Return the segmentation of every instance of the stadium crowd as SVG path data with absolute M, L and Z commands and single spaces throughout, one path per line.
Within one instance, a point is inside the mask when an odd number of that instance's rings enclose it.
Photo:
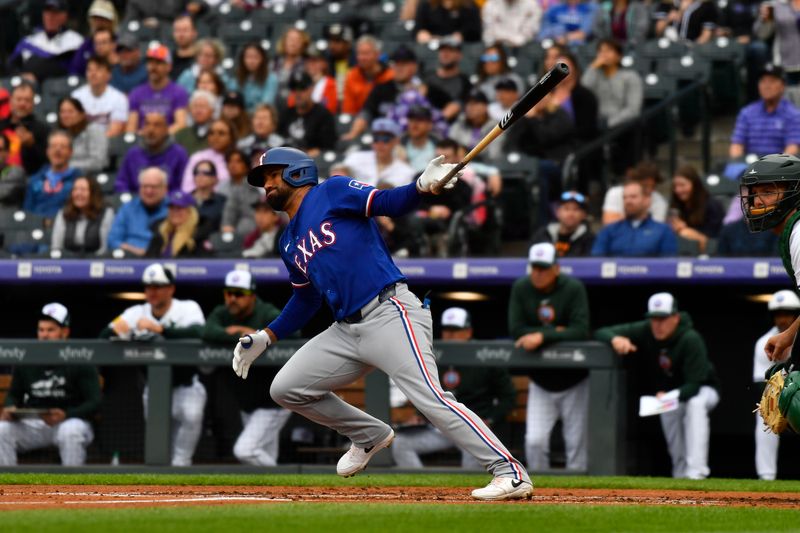
M 255 215 L 268 209 L 242 180 L 244 169 L 267 148 L 286 144 L 309 152 L 325 174 L 346 174 L 373 185 L 392 187 L 411 182 L 436 153 L 456 161 L 489 131 L 535 78 L 561 60 L 573 73 L 507 134 L 492 143 L 453 194 L 432 199 L 409 217 L 380 225 L 396 257 L 502 254 L 504 191 L 521 179 L 531 231 L 521 238 L 555 240 L 567 255 L 657 256 L 682 254 L 763 255 L 773 253 L 776 242 L 768 236 L 747 236 L 730 189 L 722 197 L 708 191 L 699 169 L 685 164 L 667 181 L 636 145 L 655 72 L 667 81 L 668 50 L 679 47 L 681 66 L 701 62 L 703 49 L 739 46 L 748 76 L 737 81 L 752 102 L 741 109 L 733 131 L 725 174 L 733 178 L 747 156 L 784 151 L 795 154 L 800 144 L 800 113 L 793 103 L 800 62 L 793 46 L 800 34 L 783 10 L 741 1 L 719 4 L 706 0 L 678 4 L 620 0 L 615 2 L 514 0 L 408 0 L 402 3 L 350 0 L 344 2 L 213 0 L 154 2 L 37 0 L 0 9 L 5 32 L 0 45 L 0 225 L 5 255 L 65 257 L 96 255 L 112 257 L 275 256 L 274 235 L 284 223 L 280 216 Z M 564 164 L 582 145 L 618 129 L 625 130 L 580 164 L 579 179 L 567 182 Z M 585 195 L 587 211 L 570 216 L 558 208 L 562 195 Z M 598 162 L 614 170 L 611 179 L 600 178 Z M 635 239 L 653 229 L 658 238 Z M 165 244 L 177 233 L 182 246 Z

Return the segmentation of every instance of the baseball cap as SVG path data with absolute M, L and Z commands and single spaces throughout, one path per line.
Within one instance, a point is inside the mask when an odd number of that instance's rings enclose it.
M 172 61 L 171 53 L 169 48 L 157 41 L 152 41 L 148 47 L 146 55 L 146 58 L 149 59 L 161 61 L 171 65 Z
M 183 207 L 192 207 L 197 205 L 193 197 L 189 194 L 182 191 L 174 191 L 169 195 L 167 203 L 168 206 Z
M 554 245 L 550 243 L 538 243 L 530 246 L 528 257 L 529 262 L 532 266 L 543 267 L 547 268 L 552 266 L 557 263 L 557 254 Z
M 648 301 L 647 313 L 645 315 L 646 318 L 651 318 L 668 317 L 678 312 L 677 302 L 671 294 L 666 292 L 661 292 L 651 296 Z
M 452 307 L 445 310 L 442 315 L 441 322 L 442 328 L 463 329 L 471 328 L 471 323 L 470 314 L 465 309 L 457 307 Z
M 240 92 L 236 91 L 228 91 L 224 96 L 222 100 L 222 105 L 235 105 L 242 108 L 246 108 L 245 100 L 243 96 Z
M 113 4 L 108 0 L 94 0 L 88 11 L 88 17 L 97 17 L 116 22 L 117 14 Z
M 225 288 L 239 289 L 252 291 L 255 290 L 255 284 L 251 273 L 243 270 L 235 270 L 228 272 L 225 278 Z
M 768 75 L 778 78 L 785 81 L 785 73 L 784 69 L 780 66 L 772 63 L 767 63 L 759 73 L 759 78 Z
M 323 36 L 328 40 L 341 40 L 351 42 L 353 39 L 353 30 L 349 26 L 338 23 L 334 23 L 326 27 L 323 32 Z
M 148 286 L 164 286 L 173 285 L 175 282 L 175 277 L 171 270 L 168 269 L 158 262 L 147 266 L 143 273 L 142 280 L 143 285 Z
M 773 295 L 768 303 L 768 311 L 779 311 L 783 310 L 794 311 L 800 311 L 800 299 L 794 291 L 788 290 L 780 290 L 773 294 Z
M 400 126 L 394 121 L 390 119 L 386 118 L 376 118 L 371 124 L 371 132 L 374 133 L 381 132 L 390 133 L 395 137 L 400 136 L 402 132 Z
M 68 7 L 66 1 L 62 0 L 46 0 L 43 5 L 43 9 L 48 10 L 66 11 Z
M 575 191 L 566 191 L 561 194 L 559 201 L 559 205 L 569 202 L 575 202 L 578 206 L 584 210 L 587 210 L 587 199 L 585 195 L 579 192 Z
M 42 309 L 40 315 L 41 318 L 55 321 L 60 327 L 68 327 L 70 322 L 70 316 L 66 307 L 58 302 L 53 302 L 45 305 Z
M 302 90 L 307 89 L 313 85 L 313 81 L 308 73 L 301 71 L 295 71 L 290 77 L 288 84 L 288 88 L 291 90 Z
M 513 79 L 509 78 L 502 78 L 494 86 L 495 90 L 502 90 L 519 91 L 519 88 L 517 84 Z
M 391 60 L 395 62 L 417 62 L 417 57 L 414 51 L 408 47 L 404 45 L 400 45 L 391 55 Z
M 427 107 L 422 105 L 417 104 L 410 107 L 406 115 L 406 119 L 413 119 L 432 120 L 432 114 L 431 110 Z
M 439 41 L 439 49 L 446 48 L 461 50 L 462 49 L 462 45 L 461 41 L 451 36 L 447 36 Z
M 125 33 L 118 37 L 116 46 L 117 50 L 135 50 L 139 48 L 138 40 L 135 36 L 129 33 Z
M 485 93 L 479 89 L 474 89 L 470 91 L 466 101 L 476 101 L 488 104 L 489 101 Z
M 325 59 L 322 51 L 313 43 L 310 43 L 306 50 L 306 54 L 307 58 L 314 59 Z

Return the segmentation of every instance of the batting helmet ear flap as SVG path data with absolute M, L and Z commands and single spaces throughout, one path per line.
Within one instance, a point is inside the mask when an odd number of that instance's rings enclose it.
M 247 180 L 250 185 L 260 188 L 264 186 L 264 169 L 271 167 L 283 167 L 282 178 L 285 182 L 294 187 L 300 187 L 306 185 L 318 185 L 318 172 L 315 162 L 306 153 L 294 148 L 286 147 L 277 147 L 269 150 L 260 156 L 259 163 L 248 173 Z

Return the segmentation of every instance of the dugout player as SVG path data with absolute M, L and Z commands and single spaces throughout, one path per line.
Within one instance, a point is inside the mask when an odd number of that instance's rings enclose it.
M 250 365 L 267 347 L 302 327 L 320 307 L 324 298 L 335 316 L 334 324 L 300 348 L 278 373 L 269 391 L 277 403 L 351 439 L 353 444 L 337 464 L 337 474 L 347 478 L 364 469 L 373 454 L 391 444 L 395 434 L 389 425 L 350 405 L 331 392 L 378 368 L 387 373 L 417 409 L 459 447 L 474 455 L 495 478 L 484 488 L 471 492 L 476 499 L 491 500 L 531 498 L 533 487 L 527 472 L 477 415 L 441 388 L 432 347 L 432 319 L 430 310 L 408 289 L 404 275 L 395 267 L 372 216 L 398 217 L 415 209 L 423 195 L 454 166 L 434 158 L 416 182 L 389 190 L 380 190 L 346 176 L 334 176 L 319 184 L 315 162 L 299 150 L 281 147 L 267 151 L 247 177 L 252 186 L 263 187 L 273 209 L 287 212 L 290 221 L 280 239 L 280 251 L 295 291 L 280 316 L 264 329 L 241 338 L 234 351 L 233 367 L 236 374 L 246 379 Z M 458 178 L 454 176 L 446 186 L 452 188 Z
M 205 320 L 202 309 L 195 301 L 174 298 L 175 288 L 175 278 L 173 272 L 159 263 L 154 263 L 145 268 L 142 278 L 146 303 L 131 306 L 109 324 L 99 336 L 106 338 L 113 337 L 128 341 L 143 341 L 157 339 L 201 338 Z M 207 397 L 206 389 L 200 381 L 195 367 L 176 366 L 172 372 L 172 393 L 171 412 L 173 425 L 171 466 L 191 466 L 194 452 L 202 432 L 203 415 Z M 148 389 L 146 386 L 143 394 L 144 412 L 147 417 Z
M 795 292 L 788 290 L 782 290 L 773 294 L 768 303 L 768 308 L 774 324 L 772 328 L 756 341 L 754 349 L 753 374 L 753 382 L 763 386 L 765 373 L 772 364 L 767 357 L 764 349 L 768 339 L 773 336 L 786 330 L 800 315 L 800 299 Z M 755 464 L 758 477 L 763 480 L 775 480 L 777 473 L 779 436 L 771 432 L 766 432 L 760 413 L 756 411 L 755 418 Z
M 796 291 L 800 285 L 800 226 L 796 225 L 800 217 L 800 158 L 786 154 L 773 154 L 762 157 L 747 168 L 740 178 L 741 206 L 745 220 L 752 233 L 769 230 L 780 236 L 779 249 L 783 263 Z M 800 343 L 794 342 L 800 323 L 799 317 L 784 331 L 770 337 L 766 342 L 765 351 L 769 359 L 775 363 L 764 376 L 768 378 L 781 369 L 796 369 L 788 375 L 781 393 L 779 403 L 781 413 L 795 432 L 800 432 L 800 371 Z
M 237 459 L 243 463 L 258 466 L 276 466 L 278 457 L 280 432 L 290 417 L 290 411 L 280 408 L 265 392 L 277 373 L 278 368 L 258 366 L 252 369 L 250 379 L 234 388 L 234 394 L 239 404 L 243 429 L 234 446 L 233 452 Z M 255 293 L 256 287 L 251 272 L 234 269 L 226 275 L 224 285 L 224 305 L 217 306 L 207 318 L 202 340 L 212 344 L 230 344 L 238 341 L 241 336 L 255 333 L 263 324 L 272 322 L 281 312 L 273 305 L 260 299 Z
M 55 445 L 59 448 L 62 464 L 66 466 L 80 466 L 85 463 L 86 449 L 93 440 L 94 435 L 90 420 L 100 408 L 101 398 L 98 373 L 95 367 L 90 365 L 59 365 L 34 366 L 15 366 L 10 387 L 5 402 L 5 407 L 0 413 L 0 466 L 17 465 L 17 452 L 42 448 Z M 56 302 L 43 306 L 37 325 L 37 338 L 41 341 L 55 341 L 68 339 L 70 331 L 70 317 L 66 307 Z
M 718 380 L 713 365 L 708 358 L 704 340 L 694 328 L 689 313 L 679 311 L 675 298 L 670 293 L 663 292 L 652 295 L 648 300 L 646 320 L 601 328 L 594 333 L 597 339 L 609 343 L 617 354 L 635 358 L 634 363 L 637 382 L 647 388 L 654 387 L 658 398 L 675 396 L 680 402 L 677 409 L 659 415 L 672 464 L 672 475 L 676 478 L 704 479 L 709 475 L 708 454 L 710 432 L 709 413 L 719 403 Z M 653 395 L 653 389 L 642 391 Z

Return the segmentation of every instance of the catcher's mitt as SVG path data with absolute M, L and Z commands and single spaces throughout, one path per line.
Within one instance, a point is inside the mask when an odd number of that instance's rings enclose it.
M 781 392 L 784 386 L 785 375 L 781 370 L 772 375 L 767 382 L 763 392 L 762 397 L 755 411 L 759 412 L 766 427 L 765 431 L 769 430 L 776 434 L 783 432 L 787 426 L 787 420 L 781 413 L 778 403 Z

